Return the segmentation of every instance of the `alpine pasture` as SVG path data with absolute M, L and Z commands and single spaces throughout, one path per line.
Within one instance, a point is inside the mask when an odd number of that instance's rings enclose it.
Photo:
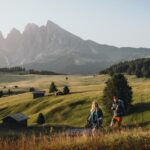
M 91 103 L 95 98 L 99 103 L 103 110 L 104 114 L 104 119 L 103 126 L 109 125 L 111 117 L 107 112 L 103 103 L 102 97 L 104 86 L 105 88 L 105 83 L 110 76 L 105 75 L 89 76 L 72 75 L 68 76 L 68 80 L 66 80 L 66 76 L 60 75 L 55 76 L 29 75 L 23 75 L 7 74 L 2 76 L 0 76 L 1 80 L 0 86 L 1 88 L 5 86 L 11 89 L 15 85 L 24 88 L 35 87 L 36 89 L 45 90 L 46 92 L 46 96 L 42 98 L 33 99 L 32 93 L 28 92 L 23 94 L 8 96 L 0 98 L 0 120 L 7 115 L 12 114 L 17 112 L 21 112 L 29 117 L 28 124 L 31 125 L 35 125 L 36 119 L 39 113 L 43 113 L 46 119 L 46 124 L 66 125 L 70 126 L 79 127 L 84 127 L 86 123 L 86 120 L 90 110 Z M 130 114 L 125 117 L 124 116 L 123 125 L 128 126 L 138 126 L 149 127 L 150 125 L 149 114 L 150 116 L 150 79 L 140 78 L 139 79 L 134 76 L 126 76 L 130 85 L 132 86 L 133 94 L 133 107 Z M 68 95 L 59 96 L 55 96 L 49 93 L 49 86 L 52 81 L 54 81 L 58 89 L 62 90 L 64 85 L 68 85 L 70 89 L 71 93 Z
M 129 114 L 123 118 L 123 128 L 119 129 L 115 128 L 110 128 L 109 124 L 111 120 L 111 115 L 107 111 L 103 103 L 102 97 L 105 84 L 109 76 L 105 75 L 89 76 L 72 75 L 68 76 L 68 80 L 66 80 L 66 76 L 53 76 L 31 75 L 24 75 L 6 74 L 5 76 L 1 76 L 0 85 L 1 90 L 5 87 L 14 90 L 12 87 L 16 86 L 27 89 L 33 87 L 39 90 L 45 90 L 47 94 L 43 97 L 34 99 L 31 92 L 27 92 L 22 94 L 0 97 L 0 119 L 2 124 L 2 118 L 14 113 L 21 112 L 29 117 L 27 129 L 6 129 L 2 128 L 0 132 L 0 149 L 13 150 L 27 150 L 41 150 L 45 149 L 50 150 L 75 150 L 79 149 L 84 150 L 96 150 L 107 149 L 111 150 L 115 149 L 122 150 L 126 149 L 127 150 L 134 149 L 139 150 L 143 149 L 148 150 L 150 147 L 150 131 L 149 133 L 150 122 L 149 118 L 150 114 L 150 80 L 142 78 L 139 79 L 134 76 L 126 76 L 127 79 L 133 90 L 133 106 Z M 88 133 L 72 136 L 66 134 L 70 128 L 84 128 L 88 116 L 90 111 L 91 102 L 96 99 L 102 108 L 104 114 L 103 127 L 94 137 L 87 134 Z M 65 84 L 69 86 L 71 93 L 67 95 L 56 96 L 49 93 L 49 87 L 52 81 L 56 84 L 58 89 L 61 91 Z M 46 120 L 45 124 L 39 125 L 36 122 L 39 113 L 44 114 Z

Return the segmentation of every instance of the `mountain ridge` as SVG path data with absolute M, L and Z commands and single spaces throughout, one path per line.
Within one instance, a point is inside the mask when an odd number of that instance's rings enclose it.
M 0 67 L 5 67 L 22 66 L 28 69 L 36 69 L 41 70 L 43 69 L 58 72 L 73 74 L 79 73 L 82 74 L 91 74 L 96 73 L 100 70 L 104 69 L 110 65 L 120 61 L 129 60 L 137 58 L 148 57 L 150 56 L 150 49 L 146 48 L 139 48 L 121 47 L 121 48 L 104 44 L 100 44 L 95 42 L 91 40 L 85 40 L 69 32 L 62 28 L 58 25 L 49 20 L 48 19 L 46 25 L 39 26 L 35 24 L 31 23 L 27 24 L 23 32 L 22 33 L 18 30 L 14 28 L 9 33 L 5 39 L 0 32 Z

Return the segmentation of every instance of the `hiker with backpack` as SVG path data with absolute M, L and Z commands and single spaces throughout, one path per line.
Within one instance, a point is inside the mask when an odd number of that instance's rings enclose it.
M 87 120 L 88 124 L 87 123 L 87 127 L 92 129 L 92 134 L 95 135 L 96 131 L 96 130 L 100 128 L 102 124 L 103 114 L 102 110 L 99 105 L 97 101 L 95 100 L 92 102 L 90 114 Z
M 123 100 L 120 99 L 119 100 L 117 96 L 113 96 L 113 101 L 112 108 L 111 108 L 113 111 L 113 115 L 112 120 L 110 125 L 111 127 L 117 124 L 118 124 L 119 128 L 120 127 L 122 122 L 122 118 L 125 114 L 125 108 Z

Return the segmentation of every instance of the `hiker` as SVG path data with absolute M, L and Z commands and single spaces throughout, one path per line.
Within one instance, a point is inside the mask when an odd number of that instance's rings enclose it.
M 102 124 L 103 113 L 97 101 L 95 100 L 92 102 L 90 114 L 87 120 L 88 122 L 88 128 L 89 126 L 92 130 L 92 135 L 95 135 L 96 131 L 96 130 L 100 128 Z
M 118 97 L 117 96 L 113 96 L 113 101 L 112 108 L 111 108 L 113 111 L 113 115 L 112 120 L 110 125 L 111 127 L 117 124 L 118 124 L 119 128 L 121 126 L 122 120 L 122 116 L 124 116 L 125 112 L 125 108 L 123 100 L 118 99 Z

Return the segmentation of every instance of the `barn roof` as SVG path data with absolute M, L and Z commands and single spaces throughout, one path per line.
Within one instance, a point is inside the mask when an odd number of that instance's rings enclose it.
M 29 118 L 25 115 L 21 113 L 15 113 L 17 114 L 13 114 L 2 119 L 4 120 L 9 117 L 9 118 L 13 118 L 15 120 L 19 122 L 25 120 Z
M 46 92 L 44 91 L 34 91 L 31 93 L 36 94 L 42 94 Z

